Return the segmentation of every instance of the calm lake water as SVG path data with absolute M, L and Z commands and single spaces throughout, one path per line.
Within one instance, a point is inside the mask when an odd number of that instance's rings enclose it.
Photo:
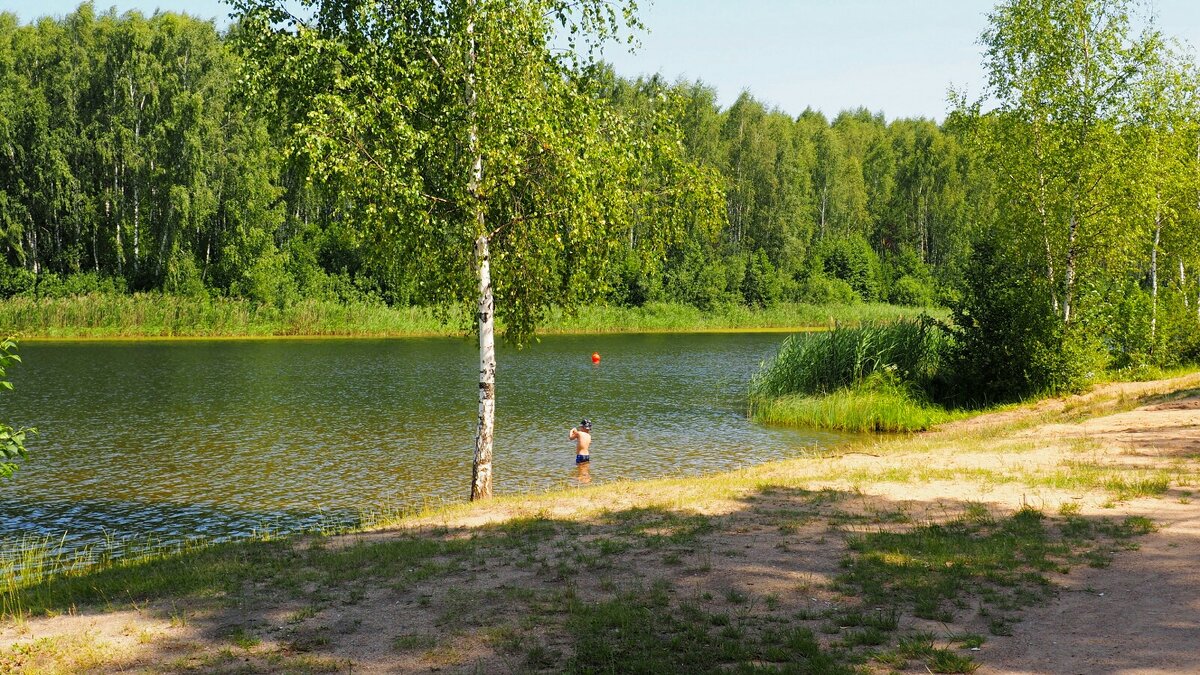
M 29 444 L 32 456 L 11 480 L 0 484 L 0 539 L 30 535 L 66 536 L 72 546 L 125 537 L 171 541 L 194 537 L 224 539 L 263 530 L 285 532 L 352 520 L 364 509 L 464 500 L 468 496 L 477 402 L 477 348 L 466 339 L 416 339 L 26 343 L 19 350 L 25 362 L 8 371 L 17 389 L 0 397 L 4 421 L 40 428 Z M 577 483 L 568 431 L 584 415 L 594 421 L 592 484 L 622 479 L 712 472 L 795 456 L 845 438 L 837 434 L 765 427 L 750 423 L 744 415 L 746 381 L 783 339 L 780 334 L 717 334 L 709 335 L 633 335 L 549 337 L 523 350 L 499 350 L 495 483 L 496 493 L 530 492 Z M 603 355 L 598 368 L 589 361 L 593 350 Z

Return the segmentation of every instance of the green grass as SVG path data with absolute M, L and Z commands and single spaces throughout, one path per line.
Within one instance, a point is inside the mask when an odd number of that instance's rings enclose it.
M 974 519 L 916 527 L 906 532 L 880 532 L 851 537 L 847 543 L 854 554 L 844 562 L 846 570 L 839 581 L 862 594 L 867 603 L 886 604 L 898 601 L 912 606 L 915 616 L 942 621 L 953 621 L 955 601 L 972 589 L 987 587 L 992 604 L 1019 609 L 1042 598 L 1050 583 L 1042 574 L 1062 567 L 1060 560 L 1070 554 L 1070 548 L 1053 540 L 1041 513 L 1026 509 L 1005 520 L 991 524 Z
M 751 631 L 723 620 L 718 622 L 706 619 L 701 611 L 673 606 L 664 588 L 653 587 L 620 594 L 608 600 L 592 603 L 576 601 L 571 604 L 567 627 L 575 642 L 575 654 L 563 670 L 570 672 L 655 673 L 684 672 L 717 672 L 742 663 L 742 670 L 732 672 L 754 672 L 746 669 L 748 662 L 769 664 L 786 672 L 817 675 L 852 674 L 855 670 L 842 663 L 841 655 L 823 649 L 809 629 L 797 625 L 781 631 Z
M 187 297 L 155 293 L 116 294 L 96 293 L 58 298 L 14 297 L 0 301 L 0 329 L 29 338 L 205 337 L 456 335 L 468 331 L 472 321 L 458 305 L 437 311 L 426 307 L 390 307 L 381 303 L 305 300 L 284 308 L 257 304 L 239 298 Z M 759 310 L 730 304 L 707 312 L 687 305 L 656 303 L 634 308 L 593 305 L 573 313 L 551 308 L 541 325 L 543 333 L 666 332 L 823 328 L 834 322 L 851 324 L 891 321 L 918 313 L 919 309 L 880 304 L 864 304 L 825 306 L 786 303 Z
M 471 550 L 471 542 L 412 537 L 371 544 L 360 544 L 328 551 L 318 546 L 298 550 L 291 539 L 242 541 L 218 544 L 198 544 L 132 558 L 101 561 L 76 569 L 59 568 L 56 573 L 24 574 L 4 574 L 3 617 L 58 613 L 79 605 L 105 604 L 114 601 L 143 601 L 161 598 L 216 597 L 235 593 L 250 584 L 300 596 L 306 583 L 333 586 L 373 579 L 387 579 L 396 589 L 447 572 Z M 291 616 L 298 621 L 311 615 L 313 608 L 303 608 Z
M 671 303 L 649 303 L 642 307 L 590 306 L 571 313 L 557 308 L 547 313 L 544 329 L 546 333 L 597 333 L 617 331 L 640 332 L 685 332 L 694 331 L 781 330 L 806 327 L 824 329 L 836 324 L 888 323 L 923 313 L 946 314 L 942 309 L 907 307 L 876 303 L 863 303 L 847 305 L 814 305 L 799 303 L 781 303 L 765 309 L 753 309 L 738 305 L 724 305 L 708 310 L 701 310 L 693 306 Z
M 138 293 L 129 295 L 101 294 L 35 299 L 16 297 L 0 301 L 0 327 L 26 337 L 57 338 L 272 336 L 317 335 L 383 335 L 402 334 L 423 335 L 449 333 L 461 323 L 455 314 L 448 315 L 448 324 L 428 308 L 395 308 L 373 303 L 341 303 L 307 300 L 286 308 L 255 304 L 245 300 L 224 298 L 193 298 L 154 293 Z
M 1073 515 L 1056 524 L 1039 512 L 1028 507 L 1007 518 L 996 519 L 969 511 L 961 518 L 945 524 L 924 525 L 901 532 L 875 532 L 849 537 L 848 544 L 851 554 L 842 563 L 846 571 L 837 579 L 844 590 L 860 596 L 866 604 L 888 607 L 898 604 L 909 606 L 917 617 L 948 622 L 954 620 L 956 611 L 969 605 L 964 599 L 974 596 L 982 614 L 1015 611 L 1043 600 L 1053 590 L 1047 572 L 1066 572 L 1071 565 L 1082 563 L 1102 567 L 1116 550 L 1136 548 L 1131 539 L 1151 532 L 1155 527 L 1145 518 L 1131 517 L 1117 523 L 1104 518 L 1092 521 Z M 1011 621 L 1001 615 L 993 619 L 993 625 L 1003 627 Z M 970 642 L 977 642 L 980 636 L 970 636 Z
M 1160 496 L 1169 489 L 1171 482 L 1170 471 L 1163 469 L 1118 469 L 1081 462 L 1071 462 L 1050 473 L 1041 473 L 1029 476 L 1025 481 L 1031 485 L 1038 485 L 1068 490 L 1077 489 L 1104 489 L 1117 501 L 1126 501 L 1134 498 Z
M 949 411 L 939 406 L 921 402 L 899 388 L 858 386 L 816 396 L 794 394 L 777 398 L 759 399 L 752 402 L 751 413 L 753 421 L 766 424 L 835 429 L 858 432 L 911 432 L 925 430 L 942 423 L 964 417 L 965 413 Z

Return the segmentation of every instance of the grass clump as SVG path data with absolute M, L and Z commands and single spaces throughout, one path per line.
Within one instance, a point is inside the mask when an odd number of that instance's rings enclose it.
M 1125 501 L 1140 497 L 1158 497 L 1169 490 L 1171 482 L 1169 471 L 1162 469 L 1147 470 L 1143 469 L 1122 469 L 1118 470 L 1103 466 L 1084 462 L 1068 462 L 1052 473 L 1029 477 L 1029 483 L 1033 485 L 1042 485 L 1059 489 L 1103 489 L 1112 495 L 1116 501 Z
M 1006 518 L 978 518 L 970 513 L 949 523 L 924 525 L 900 532 L 882 531 L 853 536 L 846 541 L 852 554 L 841 563 L 846 570 L 837 580 L 845 591 L 860 595 L 864 603 L 883 607 L 910 606 L 917 617 L 946 622 L 953 621 L 955 609 L 978 605 L 981 615 L 992 615 L 990 633 L 1005 636 L 1014 618 L 996 613 L 1017 611 L 1040 601 L 1053 591 L 1048 572 L 1067 573 L 1070 564 L 1083 563 L 1095 566 L 1117 550 L 1137 547 L 1129 540 L 1154 530 L 1154 524 L 1145 518 L 1132 517 L 1116 522 L 1107 519 L 1089 520 L 1074 515 L 1056 523 L 1035 509 L 1025 508 Z M 928 654 L 916 648 L 921 640 L 900 640 L 900 656 L 923 659 L 933 668 Z M 966 647 L 981 645 L 983 637 L 970 634 L 956 639 Z M 961 672 L 955 659 L 947 659 L 939 672 Z M 966 603 L 968 596 L 978 602 Z
M 78 636 L 41 637 L 28 643 L 18 643 L 0 652 L 0 672 L 11 673 L 94 672 L 100 672 L 119 654 L 119 650 L 111 644 L 100 641 L 94 634 Z
M 900 320 L 893 323 L 854 327 L 836 326 L 826 333 L 786 338 L 777 356 L 754 376 L 750 388 L 750 405 L 753 418 L 759 422 L 860 431 L 919 431 L 957 417 L 931 401 L 930 392 L 937 387 L 939 367 L 949 338 L 939 322 L 925 316 L 914 320 Z
M 752 308 L 735 304 L 724 304 L 705 310 L 681 303 L 650 302 L 638 307 L 626 307 L 609 305 L 589 307 L 586 312 L 571 313 L 559 308 L 548 310 L 542 330 L 548 333 L 591 333 L 616 331 L 661 332 L 713 331 L 758 329 L 773 330 L 805 327 L 822 328 L 833 322 L 854 325 L 895 321 L 918 311 L 946 312 L 938 309 L 924 309 L 877 303 L 836 304 L 818 305 L 802 303 L 778 303 L 765 308 Z
M 752 394 L 758 398 L 778 397 L 793 394 L 825 394 L 860 383 L 876 372 L 892 372 L 902 382 L 926 387 L 936 374 L 946 338 L 944 330 L 932 319 L 924 317 L 914 320 L 901 319 L 893 323 L 849 327 L 838 325 L 828 332 L 804 336 L 790 336 L 785 339 L 777 356 L 756 375 L 752 383 Z
M 179 296 L 157 293 L 114 294 L 110 293 L 94 293 L 64 297 L 27 298 L 18 296 L 0 301 L 0 324 L 29 337 L 67 338 L 217 336 L 321 335 L 423 335 L 452 333 L 462 322 L 458 315 L 421 307 L 393 307 L 377 302 L 340 302 L 309 299 L 283 307 L 236 298 Z

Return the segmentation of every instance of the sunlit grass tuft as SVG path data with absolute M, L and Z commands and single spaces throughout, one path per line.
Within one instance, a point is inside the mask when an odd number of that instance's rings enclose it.
M 1160 496 L 1169 489 L 1171 482 L 1171 471 L 1163 469 L 1129 469 L 1115 470 L 1109 467 L 1079 462 L 1066 462 L 1056 470 L 1048 473 L 1040 473 L 1028 476 L 1026 481 L 1031 485 L 1046 486 L 1064 490 L 1087 489 L 1103 489 L 1118 501 L 1126 501 L 1134 498 Z
M 906 432 L 921 431 L 966 415 L 915 400 L 900 388 L 876 388 L 860 386 L 818 396 L 794 395 L 755 401 L 752 406 L 752 418 L 759 423 L 834 429 L 857 432 Z

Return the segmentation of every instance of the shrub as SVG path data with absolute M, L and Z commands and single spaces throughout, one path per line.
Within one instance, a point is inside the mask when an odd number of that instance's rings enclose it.
M 848 283 L 840 279 L 832 279 L 817 273 L 808 276 L 795 284 L 792 293 L 792 299 L 797 302 L 801 302 L 819 305 L 836 304 L 851 304 L 863 301 Z
M 36 283 L 31 292 L 37 297 L 59 298 L 95 294 L 106 294 L 119 293 L 125 290 L 124 283 L 118 278 L 107 276 L 103 276 L 96 272 L 83 272 L 62 276 L 52 273 L 46 273 L 36 276 Z
M 877 301 L 881 299 L 880 288 L 881 271 L 879 258 L 864 237 L 857 235 L 841 238 L 826 238 L 818 245 L 817 252 L 822 261 L 822 269 L 827 276 L 845 281 L 862 298 L 867 301 Z
M 662 301 L 662 286 L 660 278 L 656 275 L 650 274 L 637 254 L 630 251 L 615 269 L 615 280 L 612 293 L 614 301 L 619 305 L 640 307 L 649 302 Z
M 728 292 L 729 282 L 727 277 L 730 273 L 723 262 L 711 259 L 697 246 L 689 246 L 683 253 L 678 263 L 671 266 L 666 274 L 664 293 L 666 299 L 689 304 L 701 309 L 708 310 L 736 299 Z M 739 281 L 744 277 L 744 270 L 740 267 L 737 271 Z
M 202 279 L 201 273 L 194 260 L 190 255 L 177 252 L 168 263 L 166 276 L 163 285 L 163 290 L 167 293 L 189 297 L 203 297 L 207 295 L 207 290 Z
M 905 275 L 895 281 L 889 293 L 889 301 L 895 304 L 925 307 L 934 305 L 934 290 L 931 284 L 923 282 L 912 276 Z
M 1104 312 L 1094 322 L 1098 327 L 1104 345 L 1110 352 L 1113 368 L 1128 370 L 1175 367 L 1183 363 L 1194 363 L 1200 354 L 1200 325 L 1195 308 L 1190 306 L 1185 295 L 1173 286 L 1160 287 L 1156 311 L 1152 293 L 1131 281 L 1113 289 L 1103 306 Z
M 34 289 L 37 278 L 33 273 L 23 268 L 9 266 L 0 264 L 0 298 L 9 298 L 17 295 L 30 294 Z
M 972 255 L 961 298 L 951 307 L 956 328 L 953 353 L 954 397 L 961 403 L 983 403 L 1017 399 L 1040 393 L 1052 394 L 1080 390 L 1103 362 L 1101 345 L 1080 322 L 1067 326 L 1053 304 L 1049 288 L 1041 276 L 1007 260 L 990 243 L 980 243 Z
M 299 299 L 295 281 L 287 272 L 286 267 L 288 262 L 286 254 L 272 248 L 259 255 L 243 273 L 242 277 L 232 288 L 234 293 L 255 303 L 282 308 L 295 303 Z
M 860 383 L 827 394 L 814 396 L 790 395 L 777 398 L 757 400 L 752 403 L 754 420 L 762 423 L 837 429 L 856 432 L 911 432 L 924 430 L 941 423 L 955 419 L 957 415 L 929 402 L 917 392 L 899 382 L 891 372 L 882 371 L 873 374 Z
M 1158 317 L 1159 343 L 1159 364 L 1168 367 L 1184 363 L 1200 363 L 1200 318 L 1197 307 L 1189 301 L 1185 293 L 1171 287 L 1161 292 Z
M 762 249 L 758 249 L 751 255 L 747 261 L 745 272 L 741 285 L 741 291 L 744 301 L 748 306 L 761 308 L 772 306 L 778 301 L 781 294 L 782 285 L 778 274 Z
M 1111 356 L 1113 368 L 1121 369 L 1136 369 L 1150 365 L 1154 348 L 1151 329 L 1153 308 L 1151 295 L 1132 280 L 1111 288 L 1100 305 L 1101 312 L 1091 319 L 1100 327 L 1101 339 Z

